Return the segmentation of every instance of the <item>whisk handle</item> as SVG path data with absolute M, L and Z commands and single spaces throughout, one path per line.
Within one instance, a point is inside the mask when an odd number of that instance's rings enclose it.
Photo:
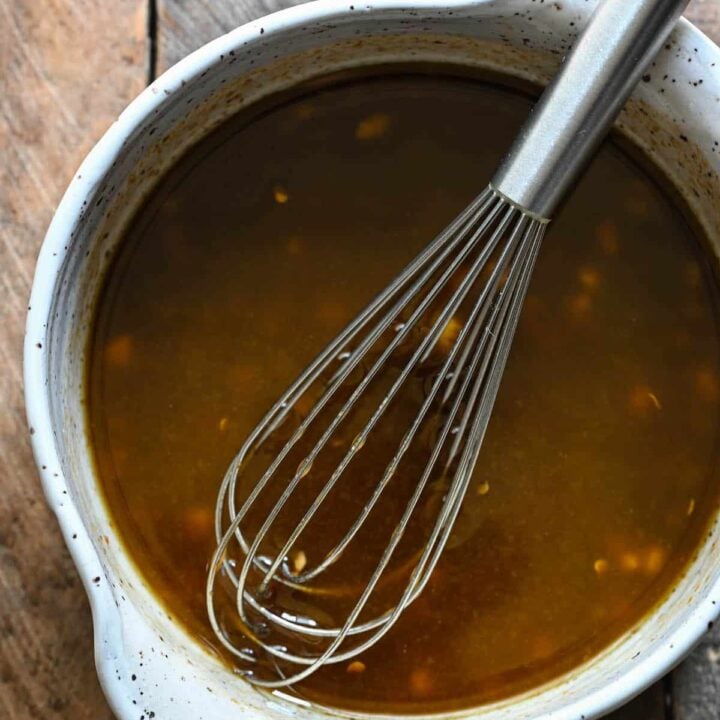
M 646 68 L 667 38 L 689 0 L 602 0 L 555 78 L 543 94 L 492 181 L 492 186 L 516 205 L 540 218 L 549 218 L 612 124 Z

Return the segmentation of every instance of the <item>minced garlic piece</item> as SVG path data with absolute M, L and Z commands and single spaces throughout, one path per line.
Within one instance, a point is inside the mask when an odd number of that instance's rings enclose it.
M 601 576 L 607 573 L 609 569 L 609 564 L 607 560 L 600 558 L 595 561 L 593 566 L 595 571 L 597 575 Z
M 378 139 L 387 133 L 391 125 L 390 117 L 384 113 L 375 113 L 360 121 L 356 127 L 355 134 L 356 139 L 362 141 Z
M 128 365 L 132 355 L 133 347 L 132 338 L 128 335 L 120 335 L 111 340 L 107 345 L 105 349 L 105 356 L 108 363 L 117 366 L 124 366 Z
M 430 673 L 424 669 L 414 669 L 410 676 L 410 688 L 413 695 L 423 697 L 428 696 L 432 691 L 433 685 Z
M 299 574 L 303 571 L 307 564 L 307 557 L 305 551 L 298 551 L 293 555 L 292 562 L 292 569 L 295 575 Z
M 281 204 L 286 204 L 289 199 L 289 195 L 286 189 L 280 185 L 276 185 L 273 189 L 273 196 L 276 203 Z
M 610 220 L 606 220 L 599 224 L 596 229 L 596 236 L 602 252 L 606 255 L 614 255 L 618 252 L 619 248 L 618 230 L 616 224 Z
M 591 291 L 595 290 L 599 287 L 601 279 L 600 274 L 596 268 L 589 266 L 580 267 L 578 274 L 578 279 L 580 283 L 586 290 Z

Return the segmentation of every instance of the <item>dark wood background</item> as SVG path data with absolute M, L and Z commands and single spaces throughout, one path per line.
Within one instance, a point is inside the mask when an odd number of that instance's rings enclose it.
M 250 19 L 293 3 L 279 0 L 0 0 L 0 720 L 110 720 L 112 715 L 100 691 L 93 664 L 91 620 L 85 596 L 50 511 L 46 508 L 30 453 L 21 389 L 21 358 L 24 318 L 36 256 L 49 220 L 75 168 L 123 107 L 155 76 L 200 45 Z M 612 720 L 720 720 L 720 633 L 708 637 L 679 669 L 615 715 Z M 720 0 L 693 0 L 687 14 L 720 43 Z

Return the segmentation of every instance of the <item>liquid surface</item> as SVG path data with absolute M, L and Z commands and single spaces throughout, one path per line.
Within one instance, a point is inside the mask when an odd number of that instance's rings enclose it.
M 586 661 L 630 628 L 666 594 L 699 543 L 719 498 L 716 477 L 720 404 L 719 351 L 712 275 L 701 246 L 677 208 L 641 168 L 616 146 L 607 142 L 545 237 L 476 474 L 466 499 L 462 539 L 448 548 L 428 588 L 380 643 L 360 657 L 360 665 L 339 664 L 322 670 L 296 689 L 312 701 L 343 708 L 391 713 L 467 708 L 535 687 Z M 248 433 L 301 370 L 392 277 L 482 189 L 532 105 L 522 94 L 478 81 L 408 75 L 348 82 L 290 101 L 250 121 L 238 117 L 197 147 L 170 172 L 137 216 L 105 284 L 88 358 L 88 417 L 100 482 L 114 521 L 132 557 L 174 616 L 215 649 L 205 610 L 205 571 L 214 546 L 212 515 L 220 479 Z

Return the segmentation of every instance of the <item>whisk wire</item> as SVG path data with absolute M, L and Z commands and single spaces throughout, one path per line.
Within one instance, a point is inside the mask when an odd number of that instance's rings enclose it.
M 473 234 L 470 241 L 454 256 L 449 266 L 425 295 L 402 330 L 396 335 L 324 431 L 321 437 L 308 455 L 300 464 L 297 470 L 256 535 L 247 553 L 238 581 L 237 605 L 240 616 L 247 623 L 247 619 L 242 604 L 244 587 L 250 567 L 262 542 L 283 508 L 323 448 L 361 395 L 414 325 L 445 286 L 448 279 L 464 261 L 481 235 L 485 226 L 494 219 L 496 212 L 491 212 L 487 219 Z M 261 594 L 265 591 L 270 578 L 274 576 L 290 548 L 332 489 L 370 432 L 429 344 L 430 334 L 413 357 L 412 367 L 406 367 L 402 376 L 383 400 L 363 433 L 362 442 L 353 444 L 304 517 L 297 526 L 282 551 L 278 552 L 267 571 L 259 589 Z M 315 405 L 294 435 L 279 454 L 261 480 L 260 485 L 264 486 L 307 428 L 338 390 L 353 367 L 349 367 Z M 396 316 L 389 312 L 369 334 L 356 355 L 356 365 L 365 352 L 392 323 Z M 500 226 L 503 230 L 514 211 L 508 209 Z M 502 233 L 496 230 L 492 238 L 493 250 Z
M 219 572 L 235 587 L 235 606 L 246 636 L 270 656 L 297 669 L 289 674 L 276 665 L 276 678 L 252 676 L 254 684 L 273 689 L 301 681 L 322 665 L 343 662 L 363 652 L 387 633 L 407 606 L 422 592 L 446 545 L 463 500 L 482 441 L 545 224 L 527 217 L 488 187 L 382 294 L 378 296 L 291 386 L 257 426 L 230 465 L 222 483 L 215 515 L 217 546 L 208 571 L 207 606 L 211 624 L 226 648 L 237 657 L 251 662 L 250 654 L 226 637 L 216 616 L 214 588 Z M 263 602 L 272 581 L 303 591 L 343 555 L 381 498 L 434 406 L 442 410 L 452 398 L 452 403 L 422 473 L 374 569 L 343 623 L 333 627 L 284 611 L 277 612 Z M 496 259 L 412 422 L 372 492 L 349 527 L 313 567 L 290 574 L 288 555 L 415 370 L 426 362 L 495 254 Z M 273 557 L 258 554 L 272 527 L 321 453 L 393 355 L 404 344 L 457 273 L 469 263 L 449 297 L 348 449 Z M 367 619 L 359 619 L 385 574 L 444 452 L 447 456 L 441 476 L 447 475 L 462 450 L 432 532 L 412 563 L 408 581 L 394 606 Z M 294 471 L 256 533 L 249 542 L 242 531 L 243 520 L 304 435 L 392 326 L 395 332 Z M 290 411 L 342 354 L 344 361 L 240 505 L 236 505 L 239 479 L 248 460 L 281 425 Z M 313 654 L 299 653 L 266 638 L 248 614 L 249 609 L 276 628 L 297 635 L 327 640 L 325 647 Z M 234 539 L 243 557 L 239 572 L 227 551 Z M 252 567 L 261 572 L 261 579 L 252 592 L 247 585 Z M 354 350 L 346 350 L 364 329 L 366 333 Z M 360 634 L 366 637 L 346 648 L 345 641 Z M 401 316 L 410 307 L 409 317 Z
M 487 311 L 487 307 L 484 303 L 485 295 L 496 286 L 501 278 L 509 250 L 514 247 L 514 237 L 496 266 L 471 315 L 462 329 L 442 368 L 439 372 L 424 402 L 402 440 L 399 448 L 383 474 L 370 499 L 365 505 L 345 536 L 316 568 L 297 577 L 301 581 L 313 578 L 338 558 L 357 533 L 376 504 L 415 437 L 434 401 L 441 386 L 448 374 L 456 356 L 471 328 L 475 329 L 478 326 L 473 315 L 478 314 L 480 323 Z M 440 337 L 437 327 L 443 329 L 471 288 L 486 259 L 481 255 L 475 266 L 463 280 L 451 301 L 447 305 L 446 312 L 438 318 L 434 327 L 429 333 L 425 342 L 432 347 Z M 415 366 L 418 357 L 422 352 L 422 345 L 386 397 L 392 398 L 393 393 L 397 391 Z M 453 378 L 458 377 L 462 369 L 459 365 L 453 374 Z M 288 552 L 293 543 L 289 541 L 281 552 Z M 366 437 L 371 428 L 366 427 L 362 434 Z M 472 346 L 472 339 L 465 345 L 466 349 Z M 491 240 L 488 247 L 495 247 Z M 504 230 L 504 225 L 500 225 L 500 231 Z
M 358 316 L 348 327 L 305 371 L 273 407 L 248 438 L 228 469 L 220 489 L 219 497 L 228 499 L 228 509 L 236 532 L 243 518 L 289 451 L 328 402 L 330 398 L 362 360 L 363 353 L 387 329 L 398 312 L 418 293 L 426 281 L 446 259 L 460 242 L 464 232 L 476 222 L 478 217 L 494 202 L 495 207 L 488 218 L 490 222 L 501 207 L 492 191 L 487 188 L 421 255 L 409 264 L 405 271 Z M 372 318 L 377 311 L 390 300 L 399 289 L 408 283 L 425 262 L 442 249 L 441 253 L 424 272 L 421 277 L 407 293 L 400 298 L 392 309 L 349 358 L 325 394 L 316 404 L 299 428 L 255 487 L 241 509 L 237 513 L 234 504 L 237 471 L 251 448 L 267 437 L 262 431 L 272 425 L 272 420 L 276 415 L 285 414 L 294 402 L 317 378 L 338 353 Z M 222 518 L 224 501 L 216 505 L 216 535 L 219 539 L 223 535 Z M 237 538 L 245 552 L 249 552 L 243 537 L 239 533 Z M 455 238 L 453 234 L 463 223 L 467 224 Z
M 356 454 L 362 449 L 368 436 L 385 412 L 412 372 L 434 345 L 472 286 L 485 263 L 498 243 L 513 213 L 508 211 L 485 248 L 434 324 L 379 405 L 305 515 L 297 525 L 267 571 L 259 588 L 263 589 L 277 570 L 282 560 L 293 546 Z M 335 431 L 347 412 L 354 404 L 405 336 L 413 327 L 451 275 L 475 245 L 476 239 L 474 235 L 466 250 L 460 253 L 412 315 L 403 329 L 374 364 L 358 387 L 323 435 L 311 453 L 303 462 L 311 465 L 319 452 Z M 362 524 L 387 484 L 431 404 L 426 400 L 423 408 L 414 421 L 407 441 L 403 441 L 401 448 L 378 485 L 371 501 L 362 511 L 356 529 Z M 325 559 L 325 567 L 329 566 L 328 557 L 337 557 L 340 553 L 333 550 Z M 449 365 L 457 350 L 453 349 L 446 364 Z M 275 509 L 279 512 L 283 506 L 276 505 Z M 315 570 L 313 576 L 321 571 L 318 566 Z M 302 579 L 311 577 L 307 572 Z M 461 332 L 466 333 L 467 325 Z

